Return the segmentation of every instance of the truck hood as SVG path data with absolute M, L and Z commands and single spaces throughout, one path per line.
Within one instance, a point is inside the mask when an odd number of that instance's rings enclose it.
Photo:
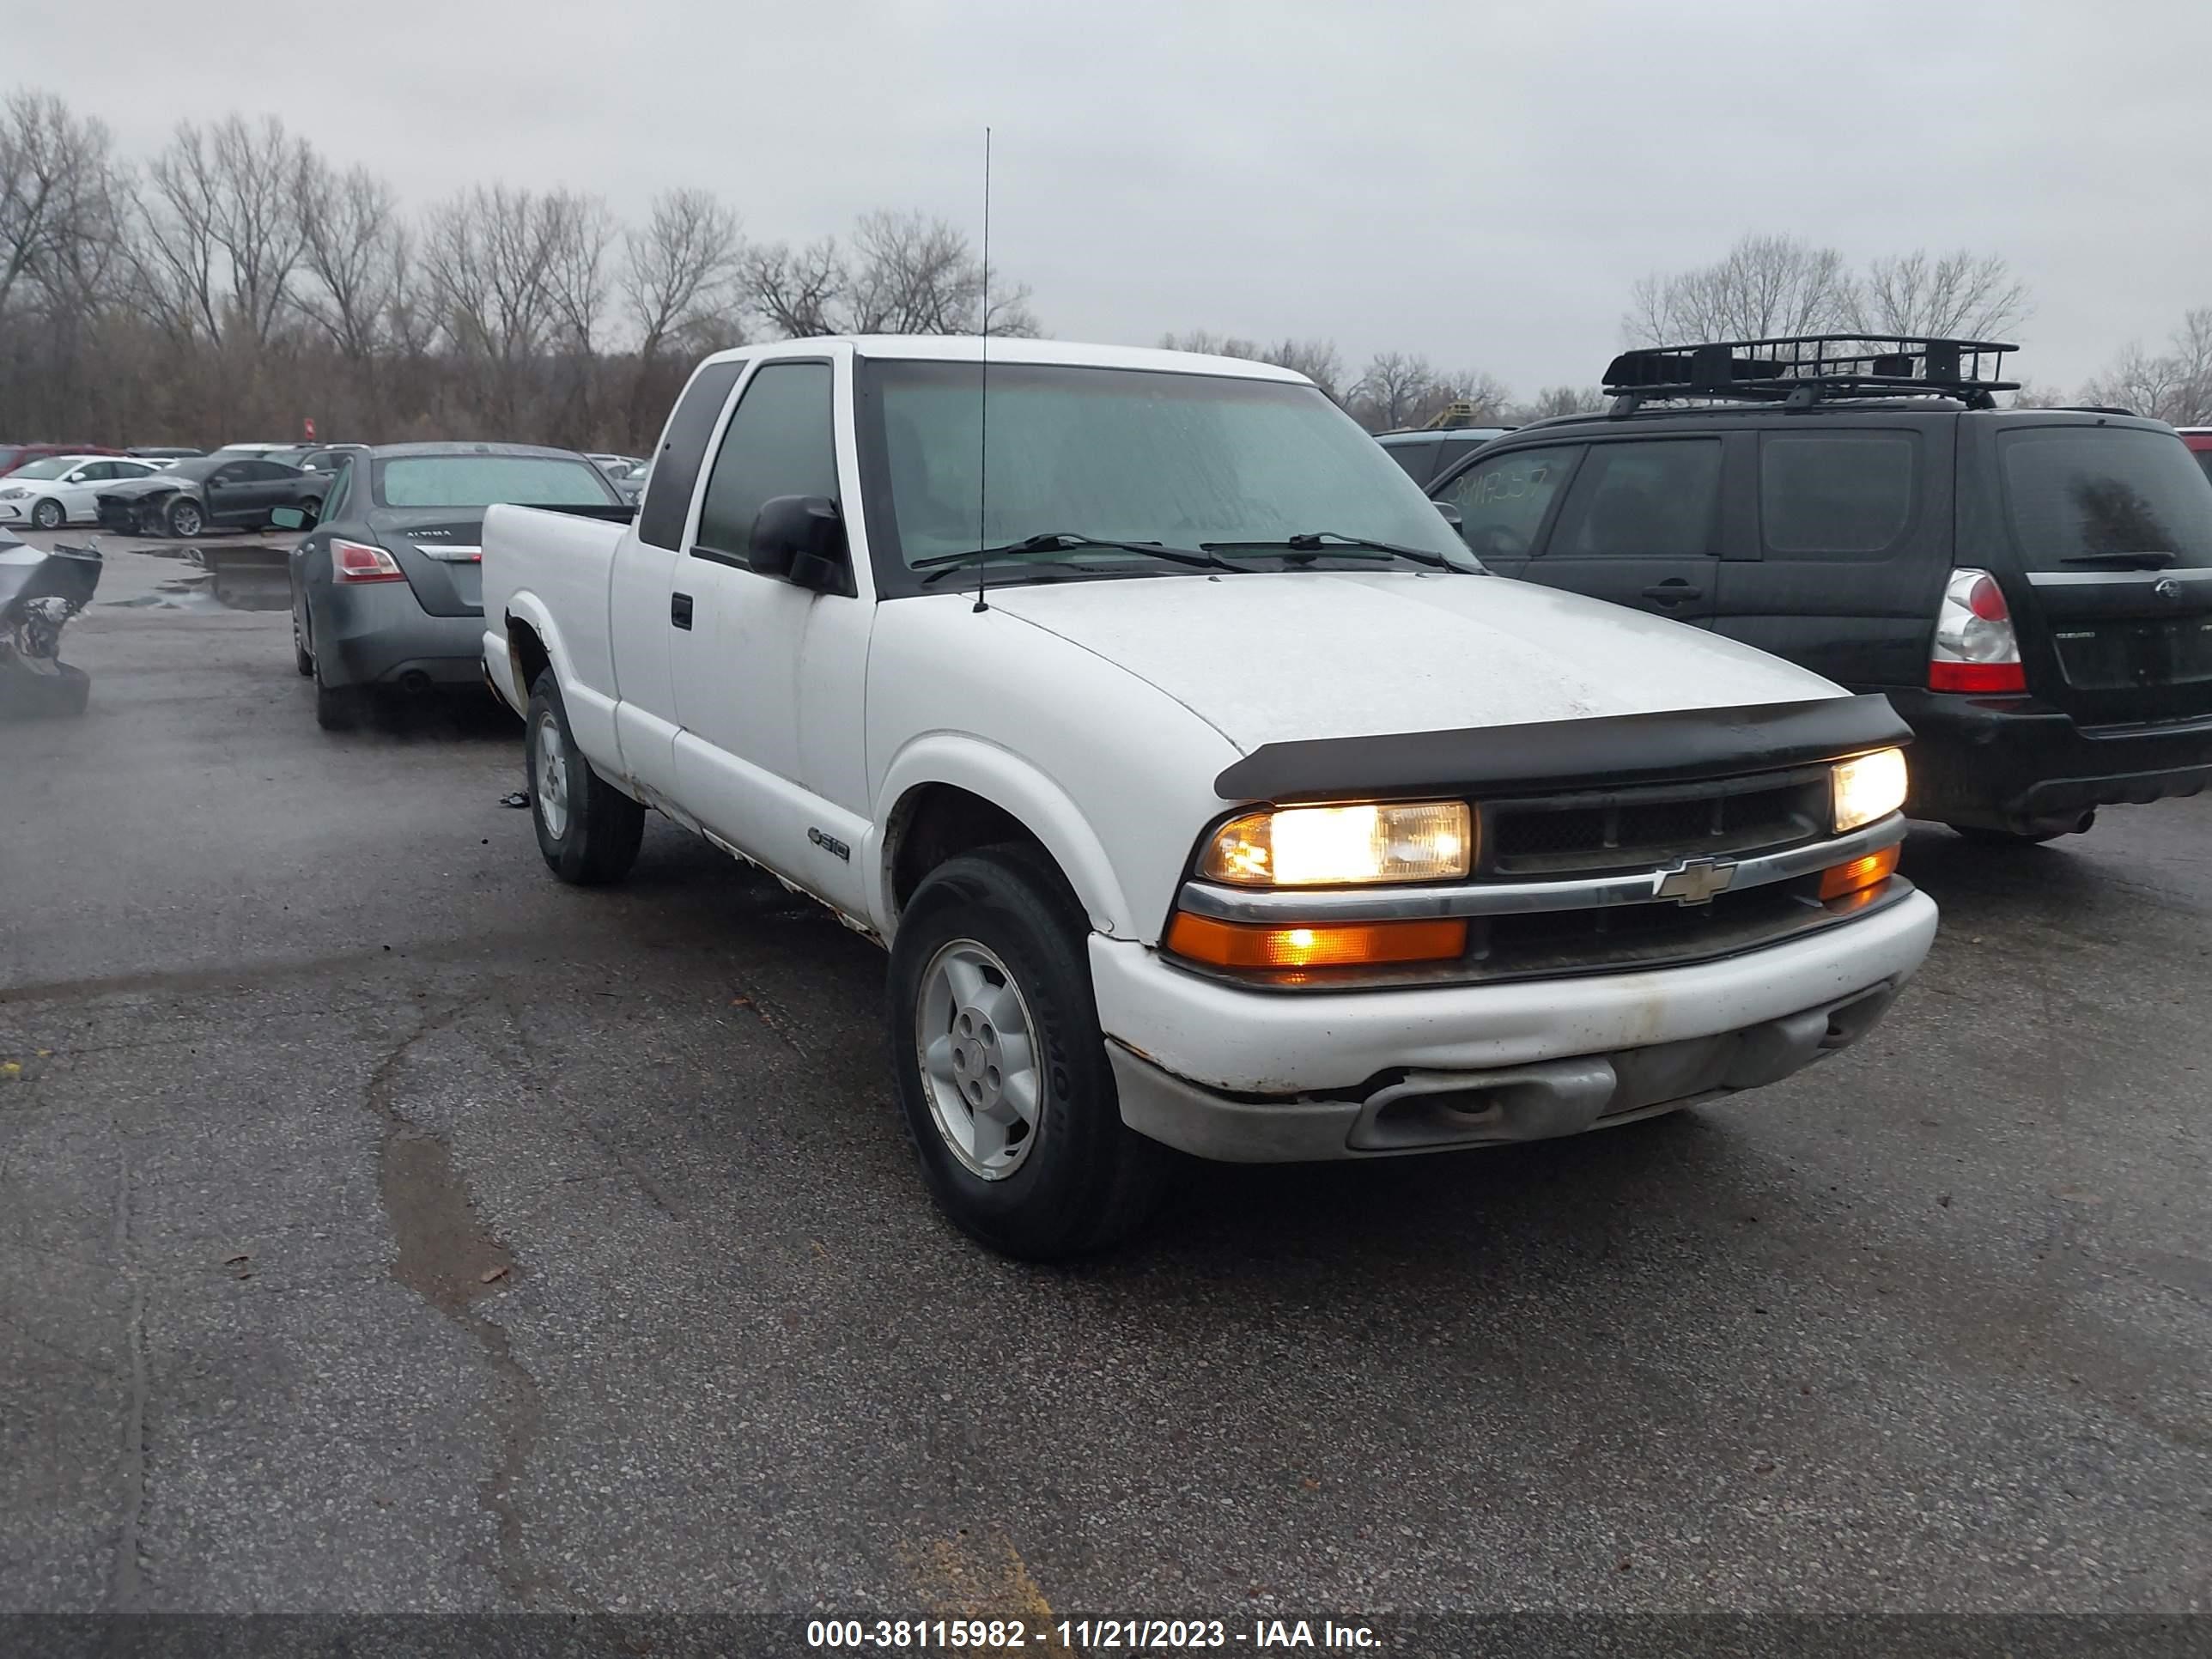
M 1310 571 L 1119 580 L 1012 587 L 990 592 L 988 604 L 1115 664 L 1188 708 L 1246 753 L 1265 744 L 1807 701 L 1845 695 L 1825 678 L 1708 631 L 1576 595 L 1506 579 L 1474 575 Z

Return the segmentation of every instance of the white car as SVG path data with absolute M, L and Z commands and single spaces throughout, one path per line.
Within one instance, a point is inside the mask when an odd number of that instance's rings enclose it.
M 529 793 L 541 854 L 564 880 L 614 880 L 636 856 L 647 807 L 769 871 L 890 949 L 890 1049 L 897 1094 L 930 1191 L 954 1221 L 999 1249 L 1040 1259 L 1098 1248 L 1143 1219 L 1173 1149 L 1221 1160 L 1344 1160 L 1578 1133 L 1776 1081 L 1869 1030 L 1930 948 L 1936 908 L 1895 872 L 1909 732 L 1887 704 L 1701 629 L 1486 574 L 1401 467 L 1302 376 L 1253 362 L 1039 341 L 976 340 L 905 337 L 788 341 L 717 355 L 698 368 L 671 416 L 635 520 L 499 505 L 482 532 L 485 673 L 525 720 Z
M 98 522 L 96 497 L 100 489 L 118 481 L 150 477 L 161 469 L 155 461 L 116 457 L 78 456 L 50 458 L 28 463 L 0 480 L 0 524 L 24 525 L 51 531 L 71 523 Z

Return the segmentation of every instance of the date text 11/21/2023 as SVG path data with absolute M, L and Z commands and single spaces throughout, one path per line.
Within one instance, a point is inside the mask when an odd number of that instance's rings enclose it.
M 1247 1629 L 1221 1620 L 1063 1620 L 1036 1626 L 1022 1620 L 939 1619 L 932 1620 L 810 1620 L 805 1635 L 811 1649 L 898 1650 L 917 1650 L 1002 1651 L 1031 1645 L 1089 1651 L 1118 1650 L 1164 1651 L 1242 1647 L 1255 1650 L 1372 1650 L 1382 1644 L 1371 1626 L 1301 1620 L 1254 1620 Z

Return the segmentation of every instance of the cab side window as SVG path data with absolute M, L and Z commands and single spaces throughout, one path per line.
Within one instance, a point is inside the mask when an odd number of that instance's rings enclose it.
M 1553 503 L 1573 471 L 1582 451 L 1580 446 L 1518 450 L 1494 457 L 1468 468 L 1439 491 L 1436 499 L 1453 504 L 1461 514 L 1461 534 L 1477 556 L 1524 557 L 1530 554 Z
M 824 362 L 771 362 L 757 368 L 732 414 L 708 479 L 693 554 L 722 562 L 744 565 L 750 559 L 753 521 L 765 501 L 781 495 L 838 496 L 833 423 L 832 367 Z

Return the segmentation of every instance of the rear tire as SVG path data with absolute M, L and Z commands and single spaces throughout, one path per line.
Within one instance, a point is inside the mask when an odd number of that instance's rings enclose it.
M 898 1098 L 927 1188 L 946 1217 L 980 1242 L 1012 1256 L 1043 1262 L 1095 1252 L 1128 1237 L 1152 1215 L 1168 1179 L 1171 1153 L 1125 1126 L 1098 1022 L 1085 949 L 1088 920 L 1059 872 L 1037 848 L 1011 843 L 951 859 L 930 873 L 905 908 L 893 945 L 889 975 L 890 1026 Z
M 641 841 L 646 809 L 600 777 L 574 743 L 556 679 L 550 668 L 542 672 L 534 685 L 526 723 L 527 791 L 538 845 L 548 866 L 563 881 L 580 884 L 599 884 L 620 880 L 634 865 Z
M 298 674 L 305 678 L 315 675 L 315 664 L 295 614 L 293 623 L 293 638 L 295 668 Z
M 309 671 L 315 681 L 316 717 L 319 726 L 327 732 L 353 731 L 362 724 L 367 711 L 368 694 L 366 688 L 356 685 L 333 687 L 326 684 L 319 672 L 319 665 L 311 662 Z

